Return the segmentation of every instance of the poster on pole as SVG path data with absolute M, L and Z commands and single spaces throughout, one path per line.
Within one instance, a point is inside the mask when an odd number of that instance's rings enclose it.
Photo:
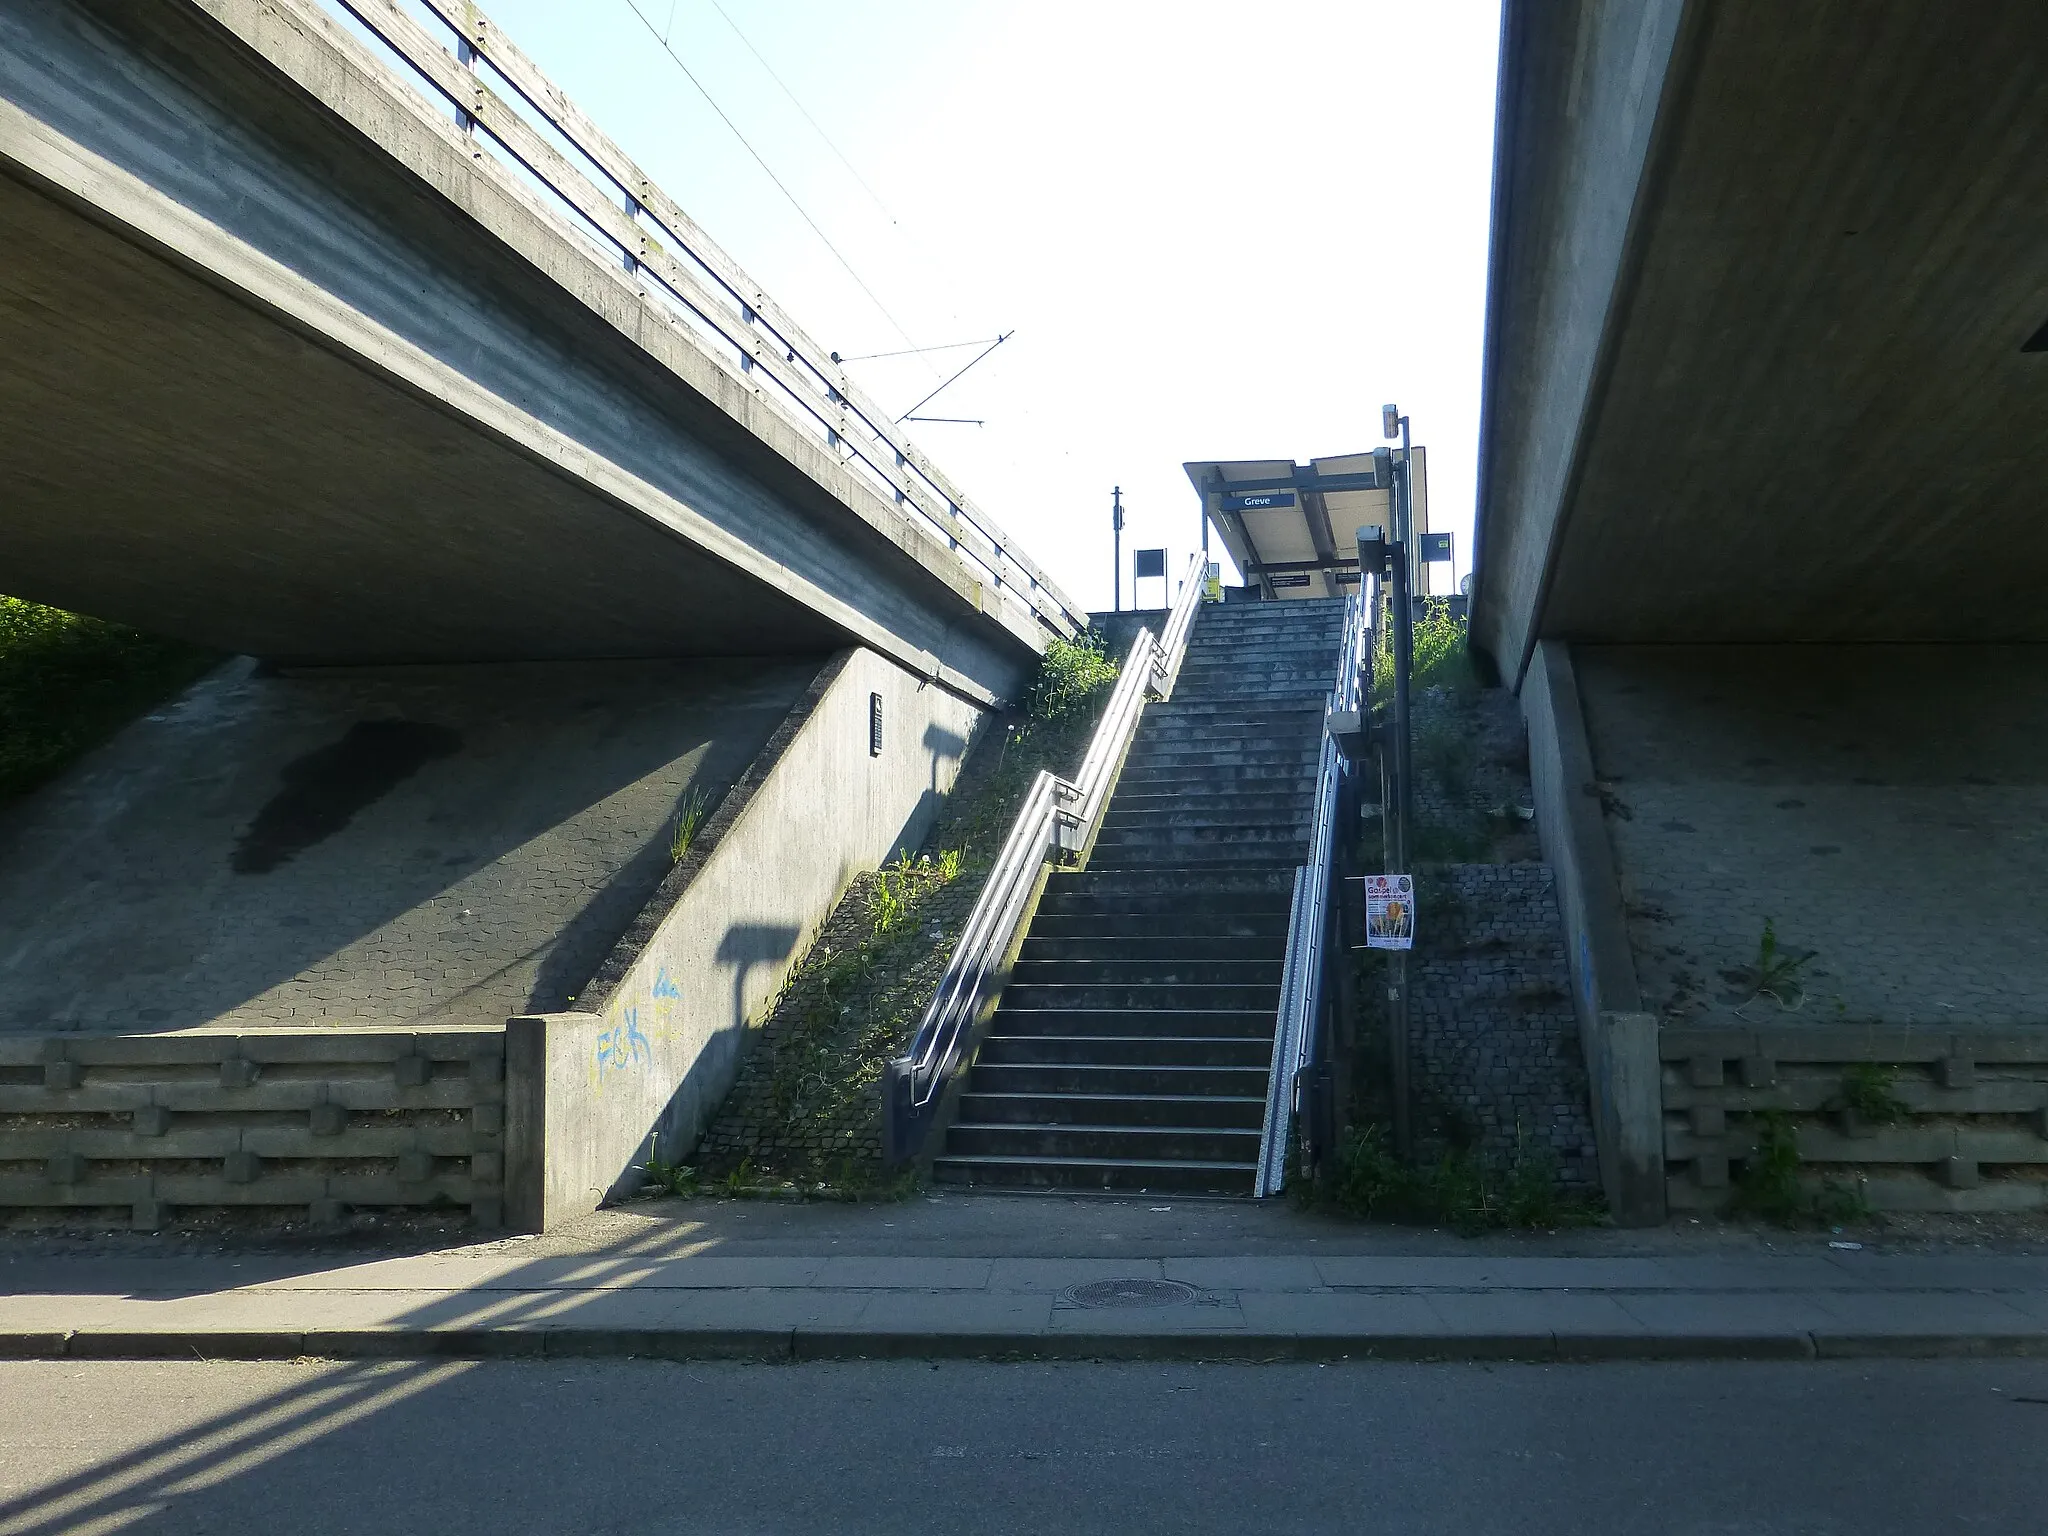
M 1367 949 L 1412 949 L 1414 940 L 1415 912 L 1412 876 L 1405 874 L 1367 875 L 1364 880 L 1366 911 Z

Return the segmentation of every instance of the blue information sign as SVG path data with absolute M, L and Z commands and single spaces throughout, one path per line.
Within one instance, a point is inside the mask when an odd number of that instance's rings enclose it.
M 1150 549 L 1138 549 L 1133 551 L 1133 579 L 1164 578 L 1166 573 L 1166 550 L 1162 548 Z
M 1426 532 L 1420 535 L 1420 557 L 1423 563 L 1448 563 L 1453 561 L 1452 536 L 1450 532 L 1432 533 Z

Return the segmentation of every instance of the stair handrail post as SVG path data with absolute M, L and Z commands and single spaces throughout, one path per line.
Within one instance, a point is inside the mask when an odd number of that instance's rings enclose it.
M 1161 635 L 1153 675 L 1152 696 L 1162 701 L 1171 697 L 1185 653 L 1189 632 L 1206 588 L 1206 567 L 1199 554 L 1190 559 L 1187 576 Z
M 939 1112 L 943 1088 L 960 1063 L 1027 916 L 1040 872 L 1054 858 L 1078 856 L 1087 850 L 1147 700 L 1170 696 L 1202 590 L 1191 574 L 1168 618 L 1163 639 L 1140 627 L 1073 781 L 1042 771 L 1035 780 L 976 901 L 943 976 L 906 1053 L 885 1065 L 882 1088 L 884 1158 L 891 1167 L 914 1162 Z
M 1361 581 L 1358 593 L 1348 599 L 1333 686 L 1327 697 L 1306 866 L 1297 867 L 1268 1089 L 1268 1104 L 1253 1194 L 1261 1198 L 1279 1194 L 1285 1186 L 1289 1149 L 1295 1139 L 1299 1107 L 1297 1097 L 1317 1049 L 1316 1021 L 1322 997 L 1338 791 L 1344 760 L 1336 739 L 1333 718 L 1356 701 L 1365 581 Z

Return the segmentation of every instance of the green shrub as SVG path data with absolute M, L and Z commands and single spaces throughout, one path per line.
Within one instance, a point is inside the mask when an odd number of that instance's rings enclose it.
M 1120 670 L 1118 664 L 1106 655 L 1104 636 L 1090 629 L 1071 642 L 1055 636 L 1043 654 L 1039 675 L 1028 696 L 1028 712 L 1035 721 L 1062 722 L 1090 709 L 1099 698 L 1114 686 Z
M 30 790 L 144 710 L 188 686 L 219 660 L 218 656 L 182 642 L 145 635 L 121 626 L 9 597 L 0 597 L 0 801 Z
M 1468 647 L 1469 627 L 1466 620 L 1453 615 L 1445 598 L 1426 598 L 1421 617 L 1414 622 L 1410 697 L 1432 687 L 1441 687 L 1462 698 L 1475 694 L 1481 684 Z M 1374 699 L 1383 702 L 1392 697 L 1393 675 L 1392 637 L 1388 611 L 1382 608 L 1375 633 Z

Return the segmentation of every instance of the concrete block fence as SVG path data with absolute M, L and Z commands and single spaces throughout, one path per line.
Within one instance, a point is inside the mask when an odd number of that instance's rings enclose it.
M 154 1034 L 0 1034 L 0 1209 L 38 1208 L 155 1228 L 184 1208 L 264 1209 L 329 1224 L 353 1207 L 450 1207 L 467 1209 L 481 1227 L 501 1225 L 504 1210 L 505 1032 L 500 1028 L 235 1031 L 205 1029 Z
M 1747 1029 L 1665 1027 L 1660 1033 L 1662 1136 L 1668 1203 L 1673 1211 L 1718 1209 L 1727 1203 L 1744 1161 L 1755 1154 L 1763 1115 L 1785 1114 L 1794 1129 L 1804 1180 L 1815 1186 L 1832 1179 L 1879 1211 L 2013 1212 L 2048 1208 L 2048 1029 L 1960 1030 L 1903 1027 L 1823 1027 L 1788 1025 Z M 1873 1123 L 1854 1111 L 1848 1077 L 1858 1066 L 1883 1071 L 1899 1112 L 1892 1124 Z

